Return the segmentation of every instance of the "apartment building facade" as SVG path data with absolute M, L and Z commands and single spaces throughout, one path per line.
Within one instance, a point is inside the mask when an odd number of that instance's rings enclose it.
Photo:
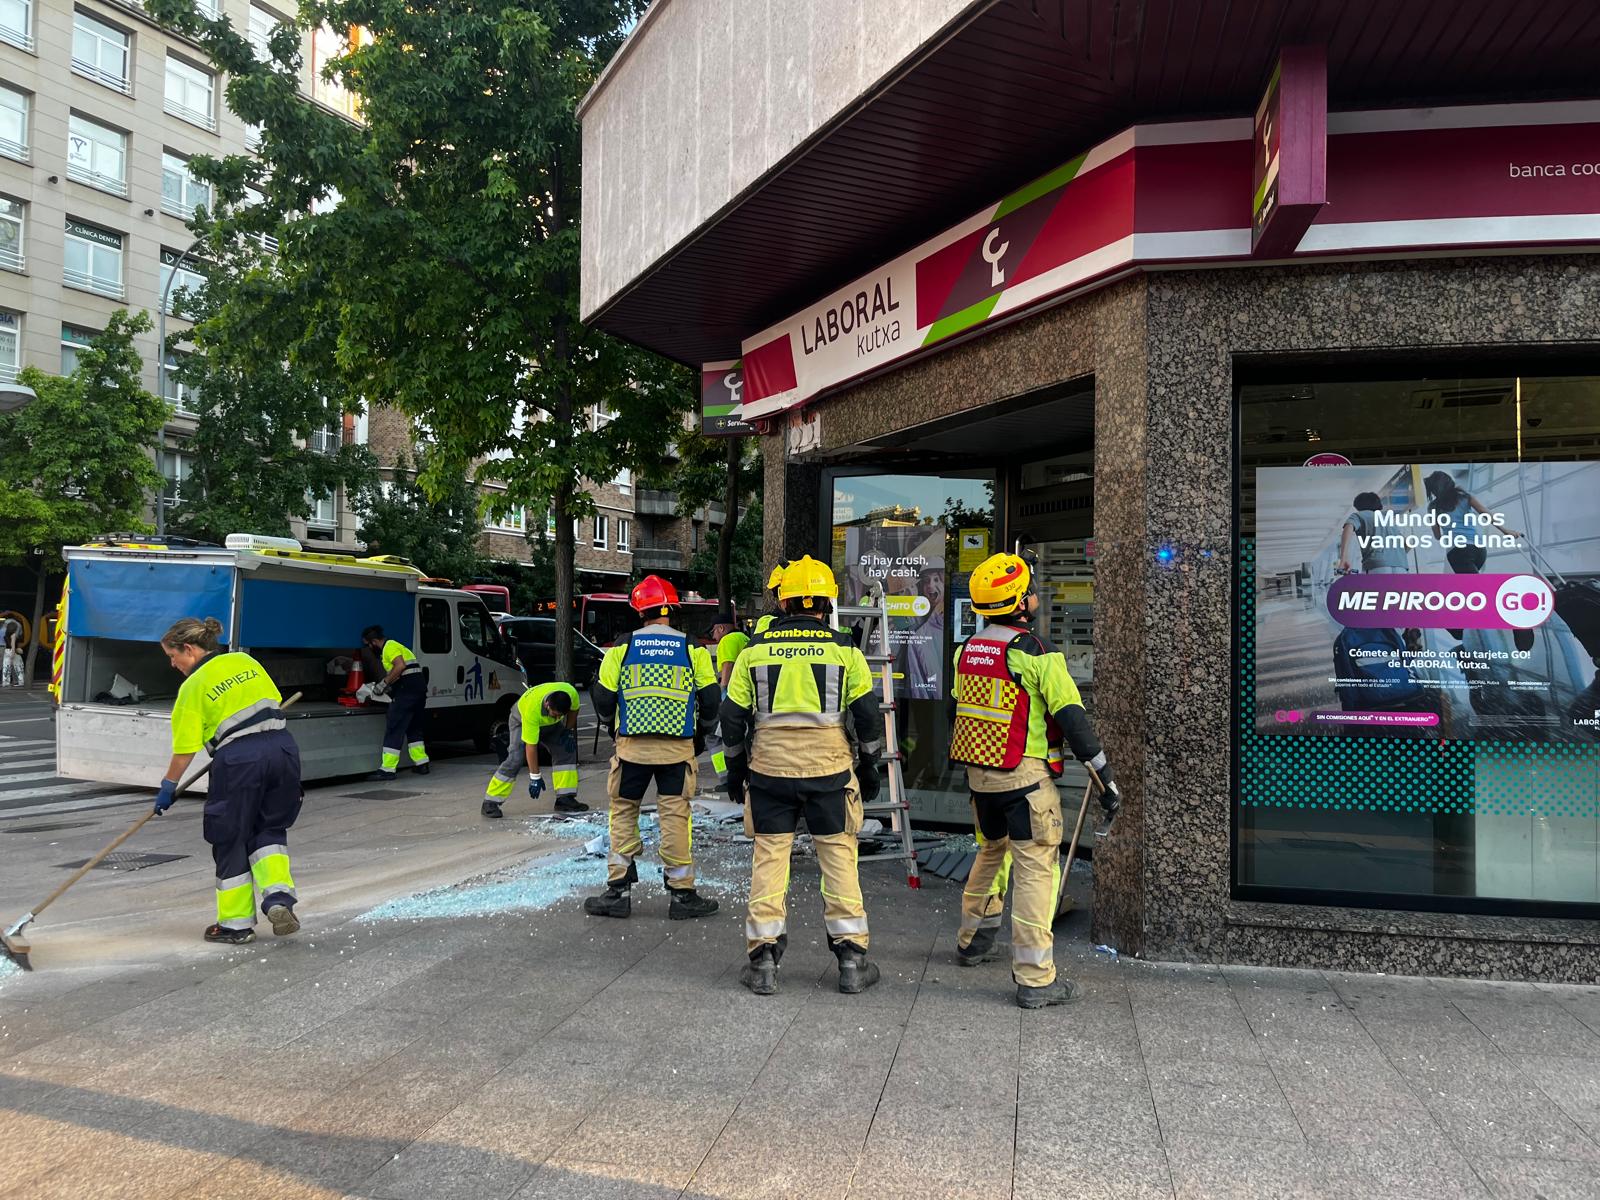
M 117 308 L 148 311 L 158 324 L 165 299 L 167 342 L 177 342 L 188 324 L 173 310 L 172 296 L 203 283 L 204 263 L 193 254 L 193 236 L 186 224 L 196 207 L 212 203 L 210 188 L 190 173 L 190 158 L 244 153 L 254 148 L 258 135 L 227 108 L 222 84 L 196 46 L 150 19 L 141 6 L 106 0 L 46 4 L 39 0 L 0 0 L 0 382 L 10 382 L 25 365 L 64 375 L 73 369 L 77 355 Z M 199 415 L 199 399 L 172 377 L 178 353 L 166 350 L 167 372 L 158 372 L 158 334 L 154 331 L 138 340 L 147 388 L 161 391 L 174 410 L 156 453 L 167 483 L 162 504 L 174 504 L 194 464 L 189 444 Z M 353 108 L 343 90 L 318 78 L 321 63 L 344 48 L 347 39 L 327 31 L 302 37 L 302 87 L 308 99 L 351 117 Z M 312 496 L 310 514 L 294 531 L 306 539 L 351 542 L 360 521 L 345 495 Z M 268 38 L 294 12 L 244 0 L 200 0 L 202 9 L 226 14 L 264 54 Z M 311 434 L 311 447 L 331 451 L 344 442 L 365 440 L 365 419 L 352 416 Z

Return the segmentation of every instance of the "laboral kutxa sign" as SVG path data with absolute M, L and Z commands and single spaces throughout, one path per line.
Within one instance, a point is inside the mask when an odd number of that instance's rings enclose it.
M 1600 561 L 1600 462 L 1496 463 L 1423 462 L 1398 465 L 1262 468 L 1257 471 L 1253 646 L 1254 726 L 1257 732 L 1306 736 L 1430 736 L 1448 739 L 1588 741 L 1600 738 Z
M 737 418 L 764 418 L 975 329 L 1118 277 L 1133 268 L 1189 262 L 1251 262 L 1257 191 L 1254 119 L 1248 117 L 1131 127 L 970 218 L 742 343 L 743 390 Z M 1267 251 L 1282 257 L 1389 253 L 1444 248 L 1600 245 L 1600 100 L 1327 114 L 1325 201 L 1295 244 Z

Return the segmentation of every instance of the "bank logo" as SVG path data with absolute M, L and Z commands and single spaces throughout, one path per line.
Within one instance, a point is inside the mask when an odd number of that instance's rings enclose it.
M 1005 279 L 1005 272 L 1000 262 L 1010 247 L 1010 241 L 1000 241 L 1001 234 L 999 226 L 991 228 L 982 246 L 982 257 L 991 266 L 991 287 L 998 288 L 1003 286 Z

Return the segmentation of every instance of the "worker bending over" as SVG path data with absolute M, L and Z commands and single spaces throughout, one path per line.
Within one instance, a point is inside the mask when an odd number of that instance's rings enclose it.
M 716 648 L 715 657 L 719 686 L 725 694 L 734 664 L 739 654 L 749 643 L 750 637 L 738 628 L 736 615 L 730 608 L 719 611 L 717 623 L 712 626 L 711 636 Z M 706 747 L 710 754 L 718 788 L 727 789 L 727 764 L 718 729 L 714 727 L 706 735 Z
M 513 785 L 525 762 L 530 773 L 529 798 L 537 801 L 544 787 L 541 765 L 551 764 L 555 811 L 573 813 L 588 811 L 588 806 L 577 801 L 578 775 L 576 734 L 579 698 L 576 689 L 566 682 L 554 682 L 527 689 L 511 708 L 508 720 L 509 745 L 507 754 L 489 781 L 481 810 L 483 817 L 503 818 L 502 804 L 511 794 Z
M 800 815 L 804 815 L 821 871 L 825 930 L 839 965 L 839 992 L 857 994 L 879 980 L 879 967 L 867 961 L 868 923 L 860 889 L 857 858 L 863 799 L 872 800 L 880 788 L 876 762 L 882 749 L 883 721 L 868 664 L 847 633 L 830 629 L 826 620 L 839 591 L 830 569 L 807 555 L 785 569 L 778 593 L 785 612 L 755 637 L 736 662 L 720 715 L 732 797 L 747 802 L 744 827 L 754 841 L 752 883 L 746 925 L 748 962 L 741 971 L 741 982 L 759 995 L 777 992 L 777 970 L 787 944 L 786 903 L 792 847 Z
M 632 589 L 630 603 L 643 620 L 641 627 L 606 652 L 592 694 L 599 719 L 614 726 L 615 752 L 608 775 L 609 827 L 608 886 L 603 894 L 585 899 L 585 911 L 591 915 L 625 918 L 631 913 L 630 888 L 639 879 L 635 860 L 642 851 L 639 810 L 652 779 L 656 786 L 663 872 L 670 897 L 669 918 L 676 920 L 705 916 L 717 911 L 718 901 L 697 894 L 692 860 L 691 799 L 697 790 L 696 733 L 715 721 L 720 694 L 710 654 L 670 624 L 680 602 L 672 584 L 650 574 Z
M 237 945 L 254 941 L 256 894 L 275 935 L 286 936 L 301 928 L 295 913 L 296 895 L 285 838 L 298 816 L 302 802 L 300 753 L 279 707 L 283 698 L 260 663 L 249 655 L 220 648 L 221 622 L 211 619 L 181 618 L 163 636 L 161 645 L 173 667 L 184 675 L 171 715 L 173 753 L 153 806 L 160 815 L 174 802 L 176 786 L 195 755 L 204 747 L 212 759 L 202 827 L 203 837 L 212 846 L 216 870 L 216 922 L 204 931 L 206 941 Z
M 362 631 L 362 643 L 378 654 L 384 674 L 382 678 L 358 691 L 358 697 L 389 695 L 391 701 L 387 713 L 380 769 L 366 777 L 372 781 L 393 780 L 396 776 L 403 746 L 417 775 L 426 775 L 430 771 L 428 754 L 423 740 L 426 704 L 426 683 L 422 668 L 412 651 L 397 641 L 387 638 L 381 626 L 372 625 Z
M 1008 871 L 1013 875 L 1012 959 L 1017 1005 L 1028 1009 L 1066 1003 L 1077 997 L 1076 985 L 1056 977 L 1052 928 L 1059 892 L 1063 816 L 1055 779 L 1062 767 L 1062 741 L 1100 777 L 1100 801 L 1108 816 L 1114 813 L 1121 797 L 1061 652 L 1029 628 L 1040 607 L 1029 564 L 1014 554 L 996 554 L 979 565 L 969 580 L 972 607 L 987 623 L 956 652 L 954 695 L 957 707 L 949 759 L 966 766 L 979 848 L 963 892 L 957 960 L 967 966 L 994 959 Z

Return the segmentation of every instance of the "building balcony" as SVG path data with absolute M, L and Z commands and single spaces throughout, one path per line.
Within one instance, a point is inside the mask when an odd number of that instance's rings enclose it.
M 684 565 L 684 555 L 680 550 L 661 547 L 635 546 L 632 551 L 633 565 L 637 570 L 646 572 L 660 570 L 681 570 Z
M 635 495 L 635 513 L 646 515 L 672 516 L 677 514 L 678 497 L 675 492 L 642 488 L 638 488 Z

